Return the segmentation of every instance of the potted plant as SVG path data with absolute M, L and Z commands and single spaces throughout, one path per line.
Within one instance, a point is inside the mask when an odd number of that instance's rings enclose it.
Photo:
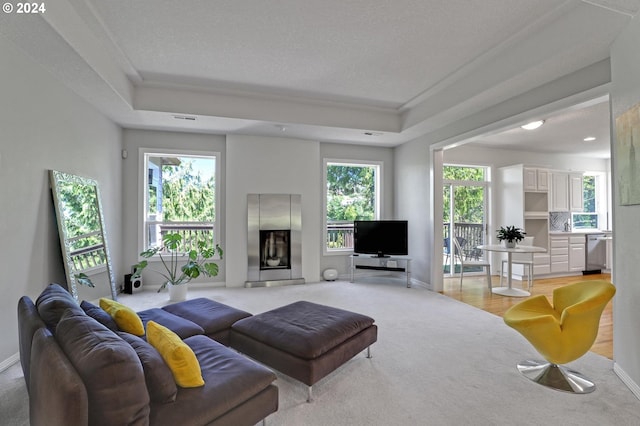
M 162 236 L 162 246 L 147 249 L 139 255 L 146 259 L 158 255 L 164 271 L 155 271 L 166 279 L 158 290 L 158 293 L 169 285 L 170 300 L 175 301 L 186 299 L 186 284 L 193 279 L 203 275 L 209 277 L 217 276 L 219 269 L 218 264 L 210 260 L 217 255 L 222 260 L 223 250 L 217 243 L 215 247 L 208 247 L 204 241 L 198 242 L 197 249 L 191 250 L 185 253 L 179 251 L 182 240 L 182 235 L 177 233 L 168 233 Z M 133 266 L 134 270 L 132 279 L 139 278 L 142 272 L 148 265 L 148 260 L 143 260 Z M 186 262 L 180 266 L 181 257 L 187 257 Z
M 521 229 L 514 226 L 507 226 L 505 227 L 501 227 L 497 232 L 497 239 L 500 241 L 504 241 L 505 247 L 511 248 L 515 247 L 517 242 L 519 242 L 523 240 L 526 233 Z

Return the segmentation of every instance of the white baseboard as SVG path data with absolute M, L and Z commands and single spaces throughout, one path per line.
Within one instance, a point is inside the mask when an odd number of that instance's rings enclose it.
M 412 286 L 419 286 L 425 288 L 425 289 L 433 291 L 432 285 L 430 283 L 426 283 L 416 279 L 412 278 L 411 279 L 410 281 Z
M 614 371 L 616 374 L 631 391 L 639 400 L 640 398 L 640 386 L 632 380 L 624 370 L 616 363 L 614 363 Z
M 20 360 L 19 353 L 16 353 L 10 357 L 0 363 L 0 372 L 1 372 L 7 369 L 13 365 Z

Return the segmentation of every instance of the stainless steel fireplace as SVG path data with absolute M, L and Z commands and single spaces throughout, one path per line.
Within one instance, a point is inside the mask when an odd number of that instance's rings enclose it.
M 248 278 L 244 286 L 248 287 L 284 285 L 291 284 L 301 284 L 306 281 L 302 278 L 301 245 L 301 196 L 294 194 L 248 194 Z

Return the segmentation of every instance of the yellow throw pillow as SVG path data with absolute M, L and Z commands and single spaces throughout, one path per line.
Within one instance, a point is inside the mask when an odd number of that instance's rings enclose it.
M 130 308 L 116 301 L 106 298 L 100 298 L 99 303 L 100 307 L 108 313 L 114 320 L 120 330 L 139 336 L 143 336 L 145 333 L 142 321 L 138 315 Z
M 204 385 L 199 363 L 192 349 L 180 339 L 180 337 L 167 328 L 153 321 L 147 321 L 147 340 L 160 354 L 172 372 L 177 385 L 184 388 L 200 387 Z

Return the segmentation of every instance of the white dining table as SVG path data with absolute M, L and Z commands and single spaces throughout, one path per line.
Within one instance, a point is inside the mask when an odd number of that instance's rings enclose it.
M 507 256 L 508 272 L 507 277 L 508 287 L 492 287 L 492 293 L 504 296 L 519 297 L 526 297 L 530 296 L 530 292 L 512 287 L 512 257 L 513 253 L 536 253 L 547 252 L 546 248 L 536 246 L 518 245 L 513 248 L 508 248 L 503 245 L 498 244 L 494 245 L 480 245 L 476 247 L 482 250 L 500 252 L 506 252 Z

